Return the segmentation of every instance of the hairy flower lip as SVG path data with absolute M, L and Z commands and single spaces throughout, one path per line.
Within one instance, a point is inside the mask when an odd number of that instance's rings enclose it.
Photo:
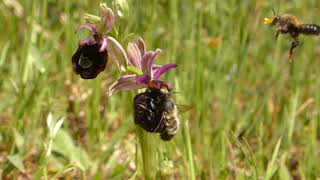
M 138 94 L 134 98 L 133 106 L 134 108 L 134 123 L 142 128 L 146 131 L 152 133 L 159 133 L 162 140 L 166 141 L 170 140 L 174 137 L 179 126 L 179 120 L 177 117 L 177 112 L 175 103 L 171 97 L 171 93 L 165 92 L 163 90 L 160 86 L 165 86 L 169 87 L 172 84 L 157 80 L 154 80 L 149 83 L 155 87 L 148 87 L 148 89 Z
M 107 44 L 105 36 L 102 36 L 95 34 L 95 27 L 93 26 L 84 26 L 82 27 L 89 28 L 92 33 L 93 31 L 93 35 L 87 38 L 80 41 L 77 49 L 75 53 L 73 54 L 72 59 L 72 65 L 73 71 L 77 74 L 79 74 L 81 78 L 86 79 L 92 79 L 96 78 L 99 73 L 103 71 L 106 67 L 108 56 L 108 52 L 106 48 Z M 81 65 L 82 58 L 86 58 L 86 61 L 90 60 L 88 68 Z
M 160 124 L 164 124 L 159 122 L 161 122 L 161 120 L 163 110 L 160 110 L 157 102 L 153 102 L 154 96 L 159 95 L 159 93 L 155 92 L 149 92 L 145 91 L 145 92 L 137 94 L 134 98 L 134 103 L 133 101 L 134 109 L 134 123 L 138 125 L 148 132 L 153 132 L 153 133 L 164 130 L 163 129 L 163 127 L 159 127 Z

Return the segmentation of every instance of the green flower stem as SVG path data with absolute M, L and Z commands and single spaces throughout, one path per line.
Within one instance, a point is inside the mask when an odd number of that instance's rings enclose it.
M 143 173 L 146 180 L 152 180 L 156 179 L 157 172 L 159 171 L 158 153 L 159 139 L 159 135 L 155 133 L 150 133 L 138 126 L 136 126 L 137 134 L 138 137 L 142 155 L 143 169 Z
M 183 126 L 183 131 L 186 141 L 186 146 L 188 158 L 189 168 L 190 178 L 191 180 L 195 180 L 196 178 L 195 174 L 195 170 L 193 156 L 192 148 L 191 139 L 189 131 L 190 127 L 189 129 L 189 123 L 186 119 L 186 121 L 184 121 Z

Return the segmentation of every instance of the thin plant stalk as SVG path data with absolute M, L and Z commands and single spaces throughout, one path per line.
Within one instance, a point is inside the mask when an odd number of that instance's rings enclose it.
M 191 139 L 189 131 L 190 127 L 189 129 L 189 123 L 187 120 L 183 123 L 184 129 L 183 127 L 183 132 L 185 136 L 186 140 L 186 146 L 188 158 L 189 170 L 190 174 L 190 178 L 191 180 L 195 180 L 196 179 L 195 172 L 193 156 L 191 141 Z
M 159 135 L 155 133 L 150 133 L 146 131 L 139 126 L 136 126 L 137 135 L 139 139 L 140 148 L 141 148 L 143 167 L 143 173 L 146 180 L 152 179 L 150 180 L 156 179 L 157 172 L 159 171 L 158 154 L 158 148 L 159 144 L 158 141 Z

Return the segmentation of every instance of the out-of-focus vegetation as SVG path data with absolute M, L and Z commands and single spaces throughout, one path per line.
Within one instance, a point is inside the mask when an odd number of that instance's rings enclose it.
M 272 16 L 272 7 L 279 13 L 290 13 L 296 15 L 301 21 L 320 24 L 319 14 L 320 0 L 301 1 L 227 0 L 223 1 L 211 0 L 128 0 L 129 14 L 119 22 L 119 34 L 116 38 L 125 46 L 134 35 L 143 37 L 149 49 L 162 48 L 164 53 L 155 61 L 160 64 L 175 62 L 180 66 L 166 75 L 165 79 L 175 83 L 175 99 L 178 104 L 192 104 L 194 109 L 180 115 L 181 127 L 175 138 L 167 143 L 161 142 L 159 150 L 161 155 L 162 176 L 186 179 L 255 179 L 316 179 L 320 177 L 320 37 L 300 37 L 302 43 L 296 50 L 292 61 L 287 57 L 291 41 L 288 36 L 281 36 L 275 41 L 275 29 L 262 25 L 263 16 Z M 0 4 L 0 73 L 0 176 L 6 178 L 69 177 L 93 179 L 113 179 L 141 178 L 141 162 L 136 163 L 136 141 L 132 110 L 133 92 L 120 92 L 109 98 L 106 94 L 107 88 L 115 79 L 117 75 L 109 60 L 107 70 L 94 80 L 82 80 L 72 72 L 71 57 L 77 46 L 79 36 L 74 33 L 79 24 L 83 22 L 83 13 L 99 14 L 99 1 L 79 0 L 22 0 L 2 0 Z M 62 117 L 64 120 L 61 128 L 53 138 L 54 125 Z M 53 117 L 49 129 L 47 120 L 52 112 Z

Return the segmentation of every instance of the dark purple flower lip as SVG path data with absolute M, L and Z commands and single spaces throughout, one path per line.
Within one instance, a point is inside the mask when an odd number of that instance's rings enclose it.
M 85 28 L 92 32 L 92 36 L 86 39 L 81 40 L 75 53 L 73 54 L 72 59 L 72 66 L 75 73 L 80 75 L 83 79 L 92 79 L 97 77 L 97 75 L 105 69 L 108 58 L 108 52 L 106 48 L 107 44 L 107 41 L 105 36 L 101 35 L 98 34 L 94 25 L 90 24 L 88 24 L 80 26 L 80 28 Z
M 134 99 L 134 121 L 136 125 L 138 125 L 145 130 L 149 132 L 155 133 L 159 133 L 162 140 L 167 141 L 172 139 L 175 135 L 179 126 L 179 120 L 177 116 L 177 110 L 176 106 L 174 102 L 171 98 L 171 94 L 167 91 L 173 87 L 170 83 L 158 80 L 153 80 L 149 82 L 149 87 L 143 92 L 138 94 Z
M 148 92 L 146 91 L 135 96 L 133 105 L 134 105 L 134 123 L 140 126 L 145 130 L 149 132 L 159 132 L 157 131 L 163 129 L 163 127 L 157 127 L 160 123 L 162 115 L 162 111 L 158 109 L 158 102 L 154 102 L 157 98 L 157 94 L 156 94 L 152 92 Z

